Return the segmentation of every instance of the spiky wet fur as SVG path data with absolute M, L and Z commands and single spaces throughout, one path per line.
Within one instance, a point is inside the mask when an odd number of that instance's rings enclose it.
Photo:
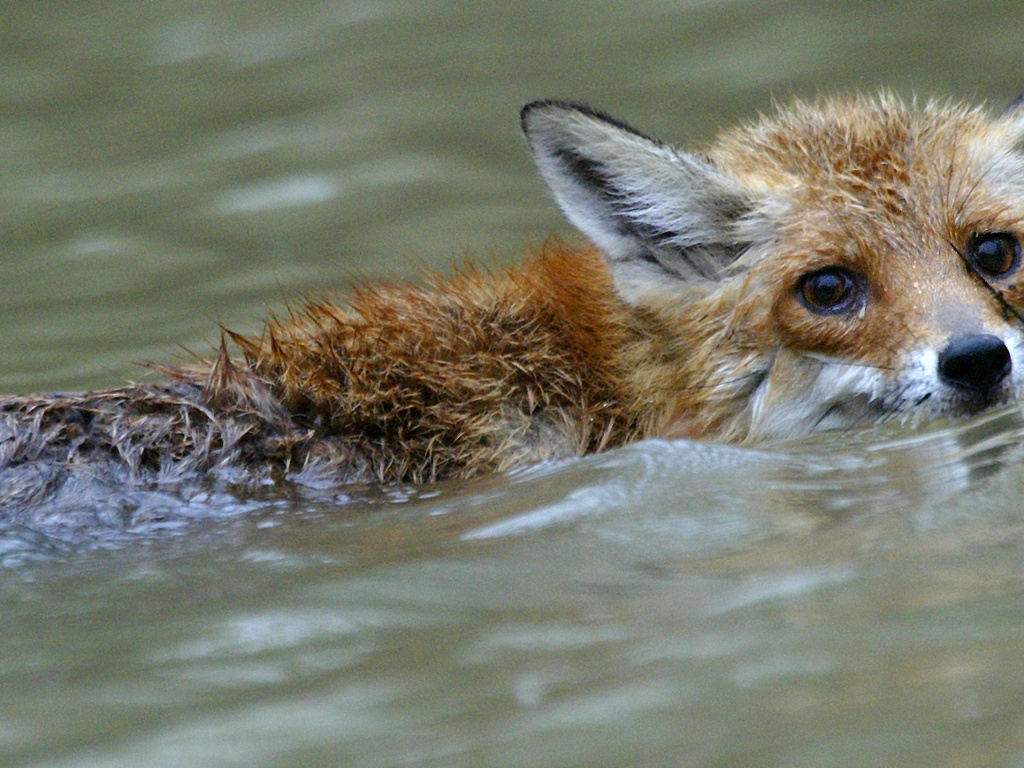
M 43 503 L 78 474 L 102 465 L 124 482 L 158 482 L 219 470 L 274 480 L 313 471 L 344 482 L 422 482 L 498 471 L 545 459 L 599 451 L 648 436 L 680 436 L 741 442 L 783 437 L 888 418 L 964 414 L 1021 395 L 1024 353 L 1017 308 L 1024 305 L 1024 280 L 990 284 L 963 262 L 962 246 L 977 231 L 1024 232 L 1024 120 L 936 102 L 919 107 L 884 96 L 793 105 L 778 115 L 728 133 L 703 153 L 682 153 L 579 105 L 539 101 L 523 110 L 524 128 L 542 173 L 569 217 L 596 243 L 597 251 L 552 244 L 522 266 L 499 274 L 466 270 L 454 277 L 362 288 L 341 304 L 313 302 L 252 337 L 229 333 L 218 354 L 207 362 L 158 369 L 167 381 L 87 394 L 0 398 L 0 501 L 5 506 Z M 982 331 L 1005 339 L 1014 365 L 1011 377 L 976 402 L 938 379 L 933 358 L 951 336 Z M 872 287 L 860 314 L 816 315 L 796 299 L 800 276 L 834 264 L 862 272 Z
M 239 467 L 272 480 L 311 470 L 332 475 L 338 482 L 425 482 L 453 476 L 468 477 L 557 456 L 579 455 L 627 442 L 645 431 L 644 417 L 628 401 L 617 350 L 642 338 L 595 256 L 552 246 L 523 268 L 497 275 L 468 271 L 452 279 L 435 278 L 426 285 L 401 284 L 365 289 L 353 295 L 346 310 L 329 302 L 311 303 L 285 321 L 272 321 L 260 337 L 226 334 L 242 354 L 233 360 L 225 340 L 214 360 L 187 366 L 157 368 L 170 381 L 92 393 L 0 398 L 0 468 L 42 464 L 64 468 L 114 460 L 129 481 L 161 481 L 209 470 Z M 36 488 L 24 487 L 22 495 L 45 495 L 65 479 L 61 472 L 33 473 Z

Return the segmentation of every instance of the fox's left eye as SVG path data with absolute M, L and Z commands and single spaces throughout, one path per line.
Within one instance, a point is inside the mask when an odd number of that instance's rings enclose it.
M 797 295 L 807 308 L 819 314 L 837 314 L 851 312 L 859 308 L 863 300 L 862 281 L 853 273 L 846 269 L 838 267 L 829 267 L 802 276 L 797 289 Z
M 1019 267 L 1021 259 L 1021 245 L 1015 237 L 1007 233 L 980 233 L 973 236 L 967 244 L 967 256 L 977 270 L 987 276 L 998 278 L 1005 277 L 1013 272 Z

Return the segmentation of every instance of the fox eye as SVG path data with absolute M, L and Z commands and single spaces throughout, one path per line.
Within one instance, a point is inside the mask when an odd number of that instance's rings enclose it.
M 829 267 L 804 275 L 799 282 L 797 293 L 799 298 L 807 308 L 819 314 L 837 314 L 850 312 L 858 308 L 862 301 L 861 281 L 851 271 L 838 267 Z
M 972 266 L 985 275 L 998 278 L 1004 277 L 1015 271 L 1019 266 L 1021 259 L 1021 246 L 1018 240 L 1009 233 L 980 233 L 973 236 L 967 244 L 967 256 Z

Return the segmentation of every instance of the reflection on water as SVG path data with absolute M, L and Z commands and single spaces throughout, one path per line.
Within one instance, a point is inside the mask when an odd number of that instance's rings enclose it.
M 9 553 L 3 591 L 0 752 L 20 765 L 211 765 L 229 755 L 239 762 L 298 765 L 325 754 L 351 765 L 675 764 L 679 754 L 744 764 L 961 764 L 965 754 L 996 765 L 1019 749 L 1014 709 L 1024 676 L 1016 617 L 1024 607 L 1020 511 L 1005 502 L 1020 495 L 1020 413 L 1011 409 L 959 427 L 909 434 L 846 435 L 852 445 L 828 452 L 812 442 L 762 451 L 690 443 L 650 441 L 608 454 L 526 470 L 510 477 L 362 495 L 323 488 L 210 525 L 76 555 L 35 549 L 36 561 Z
M 758 451 L 688 443 L 650 442 L 612 453 L 471 483 L 381 491 L 308 485 L 239 496 L 220 488 L 156 489 L 153 528 L 123 539 L 70 540 L 21 528 L 0 534 L 0 764 L 43 766 L 311 765 L 668 765 L 920 766 L 1019 765 L 1024 757 L 1024 687 L 1020 416 L 1013 409 L 953 427 L 832 435 Z M 513 259 L 560 224 L 522 148 L 515 117 L 520 103 L 542 96 L 586 99 L 662 136 L 694 141 L 791 93 L 891 85 L 900 91 L 1008 101 L 1019 89 L 1018 4 L 727 2 L 571 4 L 320 0 L 158 4 L 97 0 L 69 5 L 13 3 L 0 30 L 0 301 L 4 316 L 0 389 L 19 392 L 109 385 L 139 374 L 130 360 L 173 360 L 176 343 L 203 352 L 221 322 L 247 331 L 294 295 L 323 291 L 364 275 L 412 275 L 425 266 L 446 268 L 466 251 Z

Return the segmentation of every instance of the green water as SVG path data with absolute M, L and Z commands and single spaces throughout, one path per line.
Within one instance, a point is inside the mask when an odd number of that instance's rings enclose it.
M 195 507 L 223 506 L 219 519 L 111 550 L 76 555 L 55 542 L 0 541 L 0 766 L 482 766 L 1024 766 L 1024 537 L 1019 415 L 1011 411 L 951 430 L 877 435 L 840 446 L 832 436 L 764 452 L 663 442 L 506 478 L 356 497 L 328 490 L 248 501 L 196 497 Z M 299 295 L 340 290 L 355 280 L 450 268 L 470 255 L 488 264 L 510 263 L 555 231 L 571 236 L 535 174 L 517 130 L 518 107 L 539 96 L 585 100 L 661 137 L 692 144 L 791 95 L 889 86 L 901 93 L 1007 103 L 1024 87 L 1024 12 L 1016 2 L 913 3 L 705 2 L 674 3 L 196 2 L 23 2 L 5 7 L 0 38 L 0 391 L 18 392 L 104 386 L 144 375 L 132 361 L 170 361 L 216 342 L 218 322 L 248 332 Z

